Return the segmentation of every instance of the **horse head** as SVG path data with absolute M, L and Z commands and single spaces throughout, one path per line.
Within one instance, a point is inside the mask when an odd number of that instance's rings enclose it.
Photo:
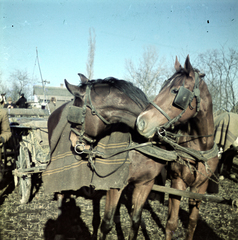
M 111 77 L 105 79 L 89 80 L 82 74 L 79 74 L 82 83 L 78 86 L 72 85 L 65 80 L 65 84 L 70 93 L 74 96 L 74 100 L 72 106 L 69 106 L 67 119 L 70 124 L 71 122 L 71 133 L 70 138 L 73 146 L 75 146 L 76 142 L 83 143 L 87 142 L 92 142 L 103 134 L 105 134 L 105 130 L 109 130 L 112 124 L 123 123 L 134 129 L 137 117 L 140 113 L 147 105 L 149 103 L 145 94 L 131 83 L 124 80 L 119 80 L 115 78 Z
M 164 83 L 159 93 L 153 102 L 148 106 L 146 110 L 139 115 L 136 123 L 138 132 L 142 135 L 148 138 L 152 138 L 155 134 L 160 132 L 165 129 L 172 129 L 178 125 L 182 125 L 190 121 L 193 121 L 193 127 L 196 128 L 196 119 L 199 119 L 204 118 L 204 128 L 207 132 L 207 126 L 211 126 L 209 133 L 213 131 L 212 103 L 210 94 L 205 83 L 202 79 L 205 75 L 200 73 L 199 71 L 193 68 L 190 62 L 189 56 L 187 56 L 183 69 L 176 56 L 175 67 L 176 73 Z M 200 129 L 197 132 L 207 134 Z M 209 125 L 207 121 L 211 122 Z
M 73 122 L 80 125 L 85 124 L 85 128 L 87 133 L 92 136 L 95 137 L 109 125 L 115 123 L 121 122 L 126 124 L 133 128 L 134 128 L 137 116 L 148 105 L 148 101 L 144 93 L 139 89 L 129 82 L 111 77 L 110 78 L 94 80 L 88 80 L 83 74 L 79 74 L 82 83 L 78 86 L 72 85 L 65 80 L 65 84 L 70 93 L 74 96 L 74 101 L 71 112 L 72 114 Z

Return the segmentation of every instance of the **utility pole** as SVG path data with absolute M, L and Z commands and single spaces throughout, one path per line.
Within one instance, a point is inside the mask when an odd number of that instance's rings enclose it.
M 46 100 L 46 95 L 45 86 L 47 82 L 49 85 L 50 81 L 43 80 L 43 78 L 41 70 L 39 60 L 37 47 L 36 49 L 36 57 L 37 61 L 40 74 L 42 84 L 44 97 L 44 105 L 43 106 L 45 107 L 47 103 Z

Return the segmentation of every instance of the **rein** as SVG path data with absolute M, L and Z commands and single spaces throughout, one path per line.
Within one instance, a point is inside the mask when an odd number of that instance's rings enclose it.
M 158 130 L 158 136 L 160 140 L 168 144 L 177 152 L 182 152 L 186 154 L 188 154 L 198 160 L 206 163 L 208 160 L 209 159 L 214 157 L 217 156 L 218 152 L 218 148 L 216 144 L 214 142 L 213 148 L 209 149 L 211 150 L 203 151 L 199 151 L 185 147 L 181 146 L 177 143 L 176 143 L 168 137 L 167 136 L 163 136 Z M 206 135 L 209 136 L 213 136 L 211 135 Z M 183 157 L 185 156 L 180 156 Z

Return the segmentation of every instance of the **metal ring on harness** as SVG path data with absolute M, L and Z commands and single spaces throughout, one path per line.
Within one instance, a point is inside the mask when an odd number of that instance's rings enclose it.
M 162 128 L 157 128 L 157 134 L 160 136 L 165 136 L 167 132 L 166 129 Z M 161 130 L 163 131 L 160 131 Z
M 85 149 L 85 145 L 83 143 L 79 143 L 75 145 L 74 149 L 77 154 L 83 154 Z M 78 151 L 78 147 L 79 149 L 81 151 Z

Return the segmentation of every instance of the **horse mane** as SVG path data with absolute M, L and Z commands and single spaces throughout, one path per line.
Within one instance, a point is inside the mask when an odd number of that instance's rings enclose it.
M 147 97 L 143 91 L 137 87 L 132 83 L 128 81 L 122 80 L 117 79 L 113 77 L 109 77 L 104 79 L 91 80 L 87 82 L 81 83 L 80 87 L 84 87 L 87 85 L 92 86 L 93 88 L 98 84 L 106 84 L 110 86 L 111 87 L 113 87 L 124 93 L 142 109 L 144 109 L 149 103 L 149 101 Z
M 175 72 L 169 79 L 165 80 L 159 92 L 160 92 L 175 78 L 179 76 L 181 77 L 185 75 L 186 76 L 188 77 L 189 75 L 188 71 L 184 68 L 181 68 L 181 69 Z M 197 68 L 192 69 L 199 74 L 199 84 L 202 81 L 205 75 L 205 74 L 200 72 Z

